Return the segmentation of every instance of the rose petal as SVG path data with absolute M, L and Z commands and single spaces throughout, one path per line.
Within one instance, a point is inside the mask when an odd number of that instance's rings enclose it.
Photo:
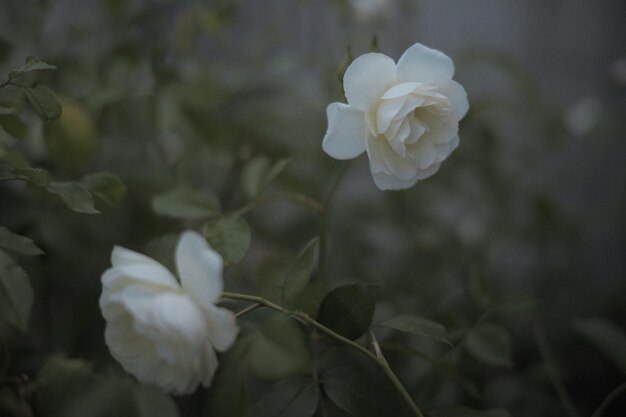
M 402 108 L 406 100 L 402 97 L 386 100 L 381 100 L 380 104 L 377 110 L 376 125 L 377 133 L 381 134 L 386 132 L 389 128 L 392 122 L 398 113 Z
M 211 345 L 207 345 L 205 349 L 203 360 L 203 365 L 201 369 L 202 375 L 201 380 L 203 386 L 208 388 L 211 383 L 215 373 L 218 367 L 218 360 L 215 351 Z
M 354 108 L 358 110 L 365 111 L 373 101 L 379 99 L 388 88 L 395 83 L 396 71 L 396 66 L 394 61 L 387 56 L 379 53 L 369 53 L 361 56 L 354 60 L 347 69 L 344 75 L 344 90 L 347 101 Z
M 440 80 L 450 80 L 454 74 L 454 65 L 452 61 L 448 56 L 441 52 L 427 47 L 418 43 L 408 48 L 399 60 L 397 66 L 397 83 L 408 82 L 424 82 Z
M 423 139 L 418 141 L 409 147 L 408 152 L 410 156 L 418 165 L 421 170 L 426 169 L 435 162 L 437 155 L 437 149 L 433 143 L 425 138 L 421 138 Z
M 350 159 L 358 156 L 365 151 L 366 131 L 365 116 L 363 112 L 341 103 L 332 103 L 327 107 L 328 129 L 322 143 L 322 148 L 327 154 L 336 159 Z
M 141 283 L 169 289 L 179 289 L 180 285 L 174 276 L 163 266 L 155 262 L 153 265 L 147 264 L 127 265 L 120 267 L 116 267 L 110 268 L 103 273 L 102 278 L 102 283 L 105 288 L 109 287 L 114 291 L 127 285 L 134 283 Z
M 390 172 L 387 166 L 383 157 L 382 143 L 382 139 L 380 137 L 372 135 L 368 135 L 367 140 L 367 152 L 369 160 L 370 169 L 373 173 L 376 172 L 380 172 L 390 174 Z
M 429 167 L 428 168 L 423 170 L 419 170 L 417 174 L 417 180 L 422 180 L 427 178 L 435 174 L 438 170 L 440 166 L 440 164 L 434 164 Z
M 450 102 L 452 112 L 457 122 L 463 118 L 469 109 L 469 105 L 466 91 L 460 84 L 453 80 L 448 80 L 437 83 L 438 87 L 438 92 L 446 96 Z
M 216 350 L 222 352 L 230 348 L 235 341 L 240 328 L 236 325 L 236 317 L 232 311 L 212 305 L 208 310 L 208 336 Z
M 397 190 L 409 188 L 413 186 L 417 182 L 417 178 L 408 179 L 404 180 L 391 175 L 386 174 L 382 172 L 372 172 L 372 176 L 377 187 L 381 190 Z
M 405 96 L 410 94 L 423 85 L 422 83 L 416 82 L 410 82 L 404 83 L 397 84 L 390 88 L 382 95 L 381 99 L 393 99 Z
M 410 160 L 397 153 L 389 143 L 385 141 L 382 145 L 383 158 L 391 174 L 396 176 L 401 179 L 408 179 L 413 178 L 417 170 L 417 166 Z
M 222 272 L 223 262 L 221 256 L 216 252 L 210 248 L 206 240 L 198 232 L 188 231 L 182 234 L 176 249 L 176 265 L 181 281 L 182 287 L 193 297 L 203 305 L 209 305 L 220 297 L 223 290 L 223 283 Z

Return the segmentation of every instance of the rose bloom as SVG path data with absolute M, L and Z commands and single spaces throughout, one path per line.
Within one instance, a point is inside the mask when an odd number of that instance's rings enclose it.
M 393 190 L 409 188 L 418 181 L 434 174 L 443 162 L 459 144 L 458 123 L 466 113 L 469 107 L 464 87 L 452 80 L 454 65 L 450 58 L 441 52 L 426 47 L 418 43 L 406 50 L 397 63 L 382 53 L 369 53 L 361 56 L 353 61 L 344 74 L 343 85 L 348 104 L 332 103 L 327 107 L 328 129 L 323 141 L 323 150 L 332 157 L 338 159 L 352 159 L 366 151 L 369 159 L 370 168 L 375 184 L 382 190 Z
M 121 247 L 114 247 L 111 258 L 112 266 L 102 276 L 103 291 L 100 300 L 100 307 L 106 320 L 105 341 L 115 359 L 141 382 L 156 385 L 168 391 L 178 394 L 191 393 L 199 384 L 208 387 L 218 366 L 216 351 L 226 351 L 234 342 L 239 330 L 233 313 L 214 304 L 223 293 L 222 258 L 209 247 L 205 239 L 196 232 L 187 231 L 182 234 L 177 245 L 175 257 L 177 270 L 180 281 L 162 265 L 149 257 Z

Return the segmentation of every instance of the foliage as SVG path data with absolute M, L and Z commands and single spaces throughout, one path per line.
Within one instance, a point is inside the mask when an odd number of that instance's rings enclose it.
M 397 24 L 380 15 L 365 25 L 346 1 L 292 2 L 279 9 L 316 27 L 338 21 L 346 30 L 334 31 L 333 49 L 303 48 L 292 24 L 279 19 L 276 6 L 256 6 L 251 2 L 220 0 L 197 2 L 94 0 L 87 9 L 79 2 L 6 0 L 0 8 L 0 416 L 296 416 L 323 417 L 416 415 L 388 374 L 390 369 L 426 417 L 556 416 L 571 410 L 589 416 L 608 397 L 603 416 L 619 415 L 620 399 L 606 396 L 625 379 L 623 279 L 603 293 L 591 289 L 599 279 L 578 261 L 606 253 L 592 244 L 603 232 L 592 224 L 607 221 L 606 244 L 621 255 L 618 234 L 623 233 L 623 198 L 614 195 L 615 212 L 575 213 L 561 175 L 577 171 L 557 158 L 575 147 L 606 146 L 622 113 L 608 114 L 583 144 L 574 141 L 561 121 L 562 104 L 542 93 L 542 86 L 514 56 L 483 47 L 458 51 L 456 73 L 470 92 L 470 112 L 460 127 L 461 145 L 435 176 L 406 191 L 381 193 L 371 182 L 365 157 L 348 167 L 326 157 L 321 150 L 325 105 L 341 98 L 341 76 L 354 57 L 373 49 L 389 54 L 407 45 L 388 34 Z M 219 369 L 210 387 L 178 398 L 136 381 L 118 366 L 106 347 L 98 302 L 101 274 L 108 266 L 112 246 L 121 245 L 146 253 L 172 269 L 176 237 L 184 229 L 197 229 L 224 259 L 226 291 L 257 295 L 285 311 L 273 312 L 253 301 L 224 299 L 221 305 L 239 313 L 240 336 L 235 345 L 219 355 Z M 481 93 L 469 74 L 479 71 L 481 80 L 501 77 L 510 91 Z M 422 2 L 396 2 L 392 9 L 416 17 Z M 72 6 L 85 8 L 77 18 Z M 530 330 L 545 325 L 545 334 Z

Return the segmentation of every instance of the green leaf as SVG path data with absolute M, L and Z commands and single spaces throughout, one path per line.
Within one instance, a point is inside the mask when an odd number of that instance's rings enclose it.
M 245 219 L 231 216 L 208 221 L 204 224 L 203 233 L 212 248 L 221 254 L 226 263 L 235 263 L 240 261 L 245 255 L 251 241 L 251 231 Z
M 19 139 L 23 139 L 26 134 L 28 129 L 26 125 L 17 114 L 13 113 L 6 114 L 0 114 L 0 126 L 9 134 L 14 137 Z
M 206 417 L 212 417 L 216 416 L 225 417 L 240 417 L 244 415 L 248 407 L 244 383 L 243 375 L 246 365 L 245 359 L 250 349 L 253 338 L 248 337 L 240 337 L 230 349 L 221 355 L 218 369 L 213 382 L 212 387 L 209 391 L 203 414 Z
M 249 161 L 243 169 L 241 176 L 242 188 L 249 198 L 253 198 L 259 196 L 269 185 L 286 167 L 291 160 L 292 159 L 281 159 L 273 163 L 266 157 L 260 156 Z
M 48 70 L 56 70 L 57 68 L 56 66 L 48 64 L 40 60 L 33 56 L 27 56 L 26 60 L 24 65 L 10 72 L 9 76 L 9 80 L 12 80 L 25 74 L 29 72 L 35 71 Z
M 0 250 L 0 319 L 23 332 L 27 331 L 31 308 L 33 301 L 33 291 L 28 277 L 25 271 L 5 252 Z
M 290 300 L 295 297 L 306 287 L 311 277 L 315 264 L 315 257 L 318 244 L 318 238 L 314 238 L 306 245 L 298 255 L 296 259 L 287 271 L 284 278 L 283 291 L 283 299 Z
M 371 286 L 360 284 L 343 285 L 336 288 L 327 295 L 322 302 L 318 314 L 318 321 L 336 332 L 352 340 L 357 339 L 370 327 L 375 308 L 375 304 L 376 298 Z
M 478 326 L 471 330 L 467 337 L 465 346 L 468 351 L 474 358 L 489 365 L 511 367 L 510 350 L 510 337 L 506 330 L 500 326 L 495 324 L 487 323 Z
M 170 396 L 158 388 L 143 385 L 136 386 L 134 396 L 137 410 L 136 417 L 178 417 L 179 413 L 176 405 Z
M 398 330 L 406 333 L 410 333 L 430 338 L 447 344 L 451 344 L 447 337 L 445 327 L 439 323 L 418 316 L 406 315 L 401 315 L 379 324 L 383 326 Z
M 297 378 L 279 382 L 256 403 L 251 408 L 248 412 L 248 416 L 253 417 L 309 417 L 313 416 L 317 408 L 320 394 L 319 387 L 317 382 L 308 378 Z
M 34 256 L 44 254 L 44 253 L 31 239 L 14 233 L 0 225 L 0 247 L 25 255 L 29 255 Z
M 52 182 L 46 187 L 47 191 L 60 197 L 68 208 L 76 212 L 90 214 L 95 214 L 100 213 L 94 206 L 93 198 L 85 186 L 77 182 Z
M 377 417 L 384 416 L 403 417 L 411 415 L 403 400 L 390 384 L 381 383 L 385 377 L 381 372 L 374 372 L 363 362 L 351 362 L 348 357 L 342 364 L 326 370 L 320 376 L 324 392 L 337 407 L 353 416 L 366 417 Z
M 502 409 L 481 410 L 477 410 L 466 407 L 458 406 L 449 406 L 447 407 L 442 407 L 432 410 L 427 413 L 432 417 L 510 417 L 511 415 L 509 411 Z
M 177 244 L 180 238 L 180 233 L 173 233 L 156 237 L 145 244 L 144 247 L 143 253 L 162 264 L 170 271 L 176 271 L 175 253 Z
M 282 316 L 277 316 L 263 323 L 255 333 L 248 357 L 251 371 L 259 377 L 273 380 L 291 377 L 308 369 L 311 361 L 305 338 L 299 326 L 289 318 Z
M 164 193 L 153 196 L 152 201 L 152 208 L 155 213 L 166 216 L 179 219 L 195 220 L 202 219 L 220 214 L 220 205 L 217 196 L 211 191 L 207 189 L 195 189 L 185 186 L 179 186 Z
M 595 319 L 576 320 L 573 325 L 577 331 L 617 365 L 623 373 L 626 373 L 626 335 L 622 329 L 612 323 L 602 319 Z
M 13 174 L 25 178 L 28 182 L 34 185 L 41 187 L 45 187 L 49 184 L 51 176 L 47 170 L 38 168 L 14 168 L 10 170 Z
M 67 411 L 68 406 L 74 401 L 77 401 L 83 396 L 92 388 L 96 382 L 96 378 L 90 366 L 87 362 L 80 360 L 74 360 L 58 357 L 53 357 L 44 366 L 39 373 L 37 379 L 37 408 L 45 416 L 64 415 Z
M 125 186 L 118 177 L 109 173 L 104 172 L 88 175 L 82 178 L 81 183 L 95 196 L 111 207 L 117 206 L 127 190 Z
M 53 91 L 46 87 L 41 85 L 34 87 L 27 87 L 23 89 L 28 99 L 29 103 L 42 120 L 46 121 L 58 119 L 62 113 L 62 108 L 56 96 Z

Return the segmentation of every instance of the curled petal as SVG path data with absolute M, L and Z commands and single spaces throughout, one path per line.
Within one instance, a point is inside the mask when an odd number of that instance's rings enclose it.
M 236 323 L 236 318 L 233 312 L 229 310 L 212 305 L 208 310 L 208 331 L 211 342 L 217 351 L 221 352 L 227 350 L 235 342 L 239 329 Z
M 437 84 L 439 85 L 438 91 L 447 97 L 450 102 L 452 114 L 457 122 L 463 118 L 469 109 L 469 105 L 466 91 L 460 84 L 453 80 L 447 80 Z
M 382 172 L 372 172 L 372 176 L 377 187 L 381 190 L 399 190 L 409 188 L 413 186 L 417 182 L 417 178 L 408 179 L 404 180 L 399 178 L 392 175 L 386 174 Z
M 105 272 L 102 279 L 105 286 L 109 285 L 120 278 L 124 278 L 143 282 L 149 284 L 169 286 L 179 286 L 178 282 L 174 276 L 162 265 L 151 258 L 128 249 L 118 246 L 114 246 L 111 257 L 112 267 Z
M 354 60 L 347 69 L 344 75 L 344 90 L 347 101 L 354 108 L 365 112 L 372 101 L 379 99 L 387 89 L 395 83 L 396 73 L 396 66 L 394 61 L 387 56 L 379 53 L 369 53 L 361 56 Z
M 409 153 L 412 159 L 418 164 L 419 168 L 423 170 L 427 168 L 434 163 L 437 157 L 437 149 L 434 144 L 430 141 L 426 139 L 423 139 L 418 141 L 410 147 Z
M 205 239 L 198 232 L 188 231 L 182 234 L 176 249 L 176 264 L 181 281 L 182 286 L 190 295 L 194 297 L 203 305 L 209 305 L 218 299 L 223 291 L 223 283 L 222 272 L 223 262 L 221 257 L 218 253 L 211 249 Z
M 337 103 L 332 103 L 327 107 L 328 125 L 328 129 L 322 143 L 323 150 L 332 157 L 338 159 L 351 159 L 356 157 L 365 151 L 365 143 L 366 131 L 365 116 L 363 112 L 355 109 L 348 105 Z
M 441 80 L 450 80 L 454 74 L 454 65 L 452 61 L 448 56 L 441 52 L 427 47 L 421 44 L 417 43 L 405 51 L 398 62 L 397 69 L 397 82 L 401 83 L 416 82 L 425 82 Z

